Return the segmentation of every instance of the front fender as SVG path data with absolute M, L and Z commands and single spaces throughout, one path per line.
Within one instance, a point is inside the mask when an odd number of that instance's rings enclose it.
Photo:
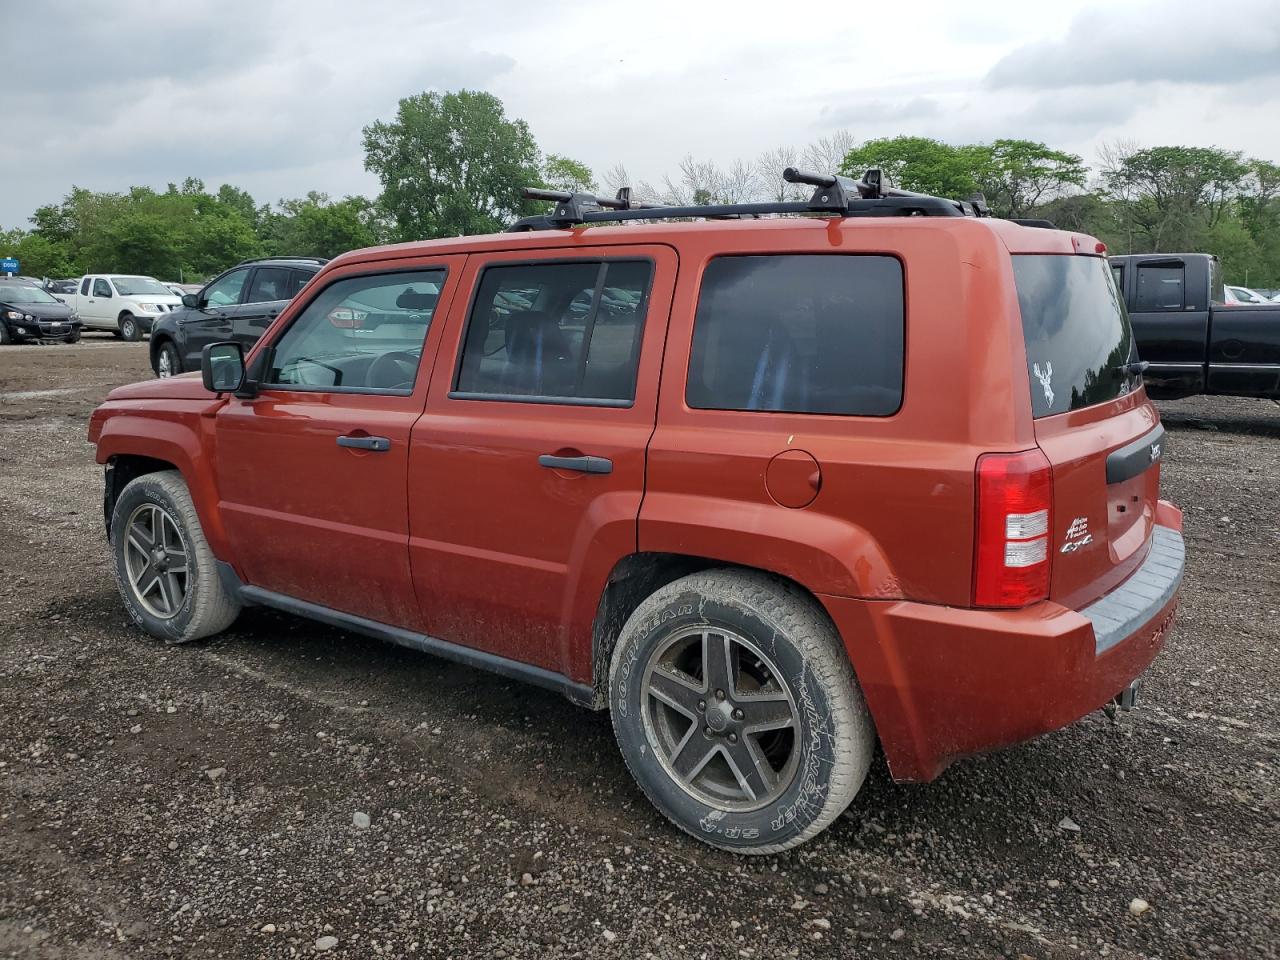
M 773 504 L 754 503 L 685 494 L 647 492 L 639 524 L 639 551 L 692 555 L 765 570 L 789 578 L 814 593 L 877 599 L 897 599 L 903 597 L 899 579 L 876 540 L 863 528 L 843 518 L 810 510 L 795 510 Z
M 222 403 L 203 400 L 170 400 L 161 408 L 145 401 L 99 407 L 91 421 L 90 438 L 97 446 L 95 460 L 102 465 L 119 456 L 139 456 L 170 463 L 181 473 L 188 487 L 203 530 L 213 552 L 218 559 L 234 563 L 230 546 L 218 508 L 219 499 L 211 453 L 214 438 L 212 414 Z

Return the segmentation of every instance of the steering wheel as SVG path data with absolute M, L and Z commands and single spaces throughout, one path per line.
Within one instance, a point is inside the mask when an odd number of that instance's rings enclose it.
M 367 370 L 366 379 L 367 386 L 382 389 L 408 389 L 412 387 L 420 359 L 417 355 L 406 351 L 396 351 L 380 355 L 372 361 Z

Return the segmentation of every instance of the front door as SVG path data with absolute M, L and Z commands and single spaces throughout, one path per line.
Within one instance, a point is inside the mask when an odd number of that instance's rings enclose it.
M 439 331 L 436 306 L 444 316 L 465 257 L 437 257 L 398 261 L 392 273 L 361 264 L 332 272 L 304 303 L 295 304 L 270 344 L 274 351 L 259 395 L 251 400 L 233 399 L 217 413 L 217 468 L 222 514 L 241 575 L 253 586 L 389 625 L 415 629 L 420 618 L 409 572 L 406 479 L 411 428 L 422 412 Z
M 457 298 L 424 414 L 414 427 L 409 468 L 410 558 L 427 634 L 580 679 L 590 675 L 590 622 L 613 563 L 635 550 L 637 517 L 644 488 L 645 451 L 654 427 L 658 373 L 676 268 L 675 251 L 658 245 L 471 255 L 463 282 L 471 295 Z
M 233 331 L 232 316 L 241 302 L 250 271 L 249 267 L 241 267 L 227 272 L 209 283 L 197 296 L 198 304 L 196 308 L 186 311 L 184 317 L 178 321 L 181 326 L 183 347 L 182 366 L 184 370 L 198 369 L 203 348 L 212 343 L 231 339 Z
M 79 312 L 83 323 L 93 326 L 115 328 L 116 324 L 116 314 L 114 310 L 114 300 L 112 288 L 105 278 L 91 277 L 82 281 L 82 293 Z

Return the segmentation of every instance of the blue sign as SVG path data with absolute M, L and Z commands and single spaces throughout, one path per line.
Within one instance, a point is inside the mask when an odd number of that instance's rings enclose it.
M 14 274 L 18 273 L 20 266 L 19 260 L 15 258 L 4 258 L 0 260 L 0 272 Z

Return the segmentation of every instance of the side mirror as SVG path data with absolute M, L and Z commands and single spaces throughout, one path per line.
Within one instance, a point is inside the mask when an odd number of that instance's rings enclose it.
M 217 393 L 240 391 L 244 384 L 245 374 L 243 351 L 239 343 L 231 341 L 208 344 L 203 349 L 201 357 L 201 368 L 203 383 L 207 390 Z
M 191 309 L 199 308 L 199 300 L 196 294 L 187 293 L 182 295 L 181 300 L 184 307 Z

